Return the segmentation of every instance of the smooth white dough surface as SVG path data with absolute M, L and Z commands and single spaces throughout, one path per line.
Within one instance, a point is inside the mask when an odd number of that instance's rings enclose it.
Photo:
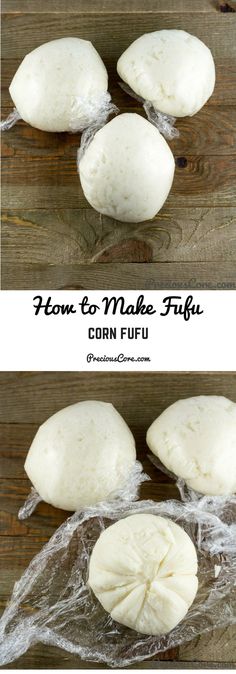
M 60 132 L 73 130 L 77 123 L 78 128 L 83 128 L 92 116 L 95 120 L 100 104 L 101 95 L 107 92 L 108 80 L 107 72 L 103 62 L 91 42 L 73 37 L 68 37 L 51 41 L 40 46 L 25 56 L 14 76 L 9 89 L 11 97 L 23 120 L 32 126 L 45 131 Z
M 183 619 L 194 599 L 198 587 L 196 550 L 188 534 L 178 525 L 168 519 L 150 514 L 135 514 L 120 520 L 103 531 L 93 549 L 90 561 L 88 582 L 94 593 L 106 611 L 110 613 L 113 619 L 143 634 L 156 635 L 164 634 L 170 631 Z
M 136 459 L 135 441 L 129 427 L 121 416 L 111 404 L 98 401 L 83 401 L 61 410 L 49 418 L 39 429 L 36 434 L 28 453 L 25 464 L 26 473 L 43 500 L 55 506 L 66 510 L 75 511 L 82 506 L 91 505 L 107 498 L 112 491 L 121 487 L 126 481 Z
M 124 113 L 113 119 L 97 132 L 84 154 L 79 164 L 79 169 L 81 184 L 85 195 L 89 203 L 98 211 L 115 219 L 126 222 L 140 222 L 153 218 L 163 205 L 167 197 L 172 184 L 175 165 L 173 155 L 166 141 L 155 127 L 147 120 L 135 113 Z
M 182 30 L 169 29 L 171 30 L 162 30 L 144 34 L 132 43 L 120 57 L 117 64 L 118 73 L 124 82 L 128 84 L 134 92 L 152 103 L 159 111 L 178 117 L 191 116 L 198 112 L 213 93 L 215 82 L 215 68 L 213 58 L 210 50 L 203 42 L 196 37 Z
M 199 396 L 177 401 L 169 407 L 152 423 L 147 433 L 147 444 L 151 450 L 169 470 L 179 477 L 184 478 L 189 487 L 203 494 L 216 495 L 230 494 L 236 492 L 236 404 L 223 396 Z

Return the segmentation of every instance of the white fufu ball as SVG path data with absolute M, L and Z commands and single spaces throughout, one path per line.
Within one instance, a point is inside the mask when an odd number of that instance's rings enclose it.
M 207 101 L 213 93 L 215 82 L 215 70 L 214 61 L 210 50 L 200 39 L 182 30 L 169 29 L 157 31 L 143 35 L 133 42 L 120 57 L 117 64 L 118 73 L 124 82 L 128 84 L 134 92 L 146 100 L 150 101 L 157 110 L 178 117 L 191 116 L 198 112 Z
M 184 479 L 189 487 L 203 494 L 214 495 L 227 495 L 236 491 L 236 404 L 224 397 L 218 396 L 199 396 L 177 401 L 169 407 L 152 423 L 147 433 L 147 443 L 152 452 L 158 457 L 165 467 L 179 477 Z
M 25 56 L 14 76 L 9 89 L 11 97 L 22 119 L 32 126 L 44 131 L 59 132 L 81 130 L 95 120 L 100 109 L 102 97 L 106 94 L 108 85 L 108 78 L 106 69 L 100 57 L 91 42 L 73 37 L 67 37 L 54 40 L 41 45 Z
M 43 500 L 52 505 L 66 510 L 75 511 L 81 507 L 92 505 L 107 498 L 111 493 L 124 485 L 134 464 L 136 457 L 135 442 L 129 427 L 113 405 L 98 401 L 83 401 L 61 410 L 48 419 L 38 430 L 30 448 L 25 463 L 25 470 L 33 485 Z
M 185 616 L 196 595 L 198 586 L 197 571 L 197 557 L 195 548 L 188 534 L 178 525 L 166 518 L 150 514 L 135 514 L 118 521 L 103 531 L 93 549 L 90 561 L 88 584 L 106 611 L 118 622 L 141 633 L 155 636 L 167 633 L 175 627 Z
M 94 209 L 101 213 L 123 222 L 141 222 L 153 218 L 163 205 L 169 193 L 173 180 L 175 164 L 173 155 L 166 141 L 155 127 L 147 120 L 135 113 L 124 113 L 113 119 L 97 132 L 79 162 L 79 170 L 81 183 L 85 196 Z

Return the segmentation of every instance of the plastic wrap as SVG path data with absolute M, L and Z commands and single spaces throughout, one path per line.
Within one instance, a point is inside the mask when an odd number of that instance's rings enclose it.
M 21 508 L 19 510 L 18 514 L 18 518 L 21 520 L 27 519 L 34 511 L 39 503 L 42 501 L 41 497 L 35 489 L 36 488 L 32 487 L 28 496 L 25 502 Z
M 184 502 L 195 502 L 200 500 L 203 502 L 205 509 L 212 501 L 218 504 L 218 508 L 222 507 L 229 502 L 231 502 L 233 508 L 236 502 L 236 498 L 233 494 L 224 496 L 208 496 L 194 490 L 186 483 L 185 479 L 177 476 L 164 466 L 164 465 L 156 455 L 152 454 L 148 454 L 148 458 L 153 465 L 159 470 L 175 481 L 177 487 L 180 494 L 181 500 Z
M 73 97 L 72 100 L 70 115 L 70 122 L 68 131 L 71 133 L 82 132 L 86 129 L 93 128 L 97 129 L 102 127 L 107 121 L 110 114 L 118 112 L 118 108 L 111 102 L 111 96 L 109 92 L 104 92 L 99 95 L 91 97 L 90 99 L 83 97 Z M 1 130 L 6 131 L 16 124 L 21 117 L 16 108 L 14 109 L 5 120 L 1 121 Z
M 176 123 L 176 118 L 170 115 L 161 112 L 156 109 L 150 101 L 145 100 L 140 96 L 135 93 L 127 84 L 123 82 L 119 82 L 120 87 L 129 95 L 137 100 L 142 103 L 144 109 L 148 119 L 159 131 L 167 140 L 171 140 L 174 138 L 179 137 L 179 130 L 174 127 L 175 121 Z
M 1 121 L 0 126 L 1 131 L 6 131 L 12 128 L 18 121 L 21 117 L 19 113 L 15 107 L 11 113 L 10 113 L 6 119 Z
M 125 483 L 121 488 L 109 494 L 109 502 L 122 498 L 123 501 L 135 501 L 138 497 L 140 485 L 145 481 L 150 480 L 149 476 L 144 473 L 142 464 L 136 460 Z M 34 487 L 32 487 L 28 496 L 25 502 L 18 512 L 18 518 L 21 520 L 27 519 L 33 513 L 37 506 L 42 500 L 42 499 Z M 80 510 L 83 510 L 82 505 Z
M 93 129 L 95 128 L 94 132 L 105 125 L 110 115 L 118 112 L 118 108 L 111 102 L 111 96 L 109 92 L 105 92 L 97 96 L 90 99 L 81 97 L 73 99 L 71 112 L 70 131 L 71 133 L 80 132 L 91 129 L 93 134 Z M 83 109 L 83 114 L 80 113 Z
M 233 527 L 219 520 L 216 501 L 213 512 L 206 512 L 200 503 L 188 502 L 184 504 L 173 500 L 160 503 L 150 501 L 130 502 L 117 500 L 112 503 L 102 503 L 72 516 L 63 523 L 40 552 L 31 562 L 19 581 L 15 584 L 11 599 L 0 621 L 0 664 L 5 665 L 15 660 L 37 642 L 58 646 L 87 660 L 104 663 L 112 667 L 124 667 L 157 655 L 161 652 L 184 643 L 217 627 L 225 627 L 236 622 L 236 601 L 233 592 L 236 568 L 236 539 Z M 168 634 L 158 637 L 142 635 L 115 622 L 104 610 L 87 585 L 89 560 L 94 545 L 104 527 L 125 516 L 133 513 L 151 513 L 170 518 L 183 527 L 196 545 L 198 556 L 198 570 L 199 588 L 196 597 L 185 618 Z M 235 517 L 231 511 L 230 518 Z
M 108 101 L 107 106 L 108 107 L 104 106 L 103 108 L 95 121 L 91 122 L 87 129 L 86 127 L 82 134 L 80 146 L 77 152 L 77 169 L 79 173 L 79 165 L 82 158 L 87 148 L 93 139 L 98 130 L 102 128 L 105 125 L 110 114 L 117 114 L 120 110 L 112 103 Z

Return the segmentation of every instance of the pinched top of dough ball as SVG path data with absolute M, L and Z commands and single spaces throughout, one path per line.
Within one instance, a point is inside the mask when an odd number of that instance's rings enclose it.
M 113 619 L 141 633 L 152 635 L 164 634 L 170 631 L 183 619 L 194 599 L 198 588 L 197 571 L 197 557 L 195 548 L 188 534 L 178 525 L 168 519 L 150 514 L 135 514 L 118 521 L 103 531 L 95 545 L 90 560 L 88 583 L 106 611 L 110 613 Z
M 70 131 L 83 128 L 96 119 L 101 103 L 101 96 L 107 92 L 108 80 L 107 72 L 102 60 L 90 41 L 73 37 L 67 37 L 54 40 L 41 45 L 25 56 L 14 76 L 9 89 L 13 101 L 22 119 L 31 125 L 41 130 L 56 132 Z
M 224 397 L 218 396 L 198 396 L 177 401 L 169 407 L 152 423 L 147 433 L 147 443 L 152 452 L 156 455 L 165 466 L 176 475 L 184 479 L 189 487 L 203 494 L 216 495 L 235 493 L 236 489 L 236 404 Z
M 157 129 L 148 121 L 136 113 L 124 113 L 113 119 L 96 133 L 79 163 L 80 178 L 83 190 L 88 201 L 99 212 L 124 222 L 139 222 L 153 218 L 162 206 L 168 195 L 172 183 L 175 165 L 172 153 L 168 145 Z
M 171 29 L 152 32 L 143 35 L 133 42 L 120 57 L 117 64 L 117 69 L 120 76 L 132 89 L 136 93 L 153 104 L 159 111 L 178 117 L 191 116 L 198 112 L 213 93 L 215 82 L 215 68 L 213 58 L 210 50 L 203 42 L 196 37 L 182 30 Z
M 25 466 L 26 473 L 43 500 L 55 506 L 66 510 L 75 511 L 82 506 L 91 505 L 106 499 L 114 491 L 123 486 L 136 459 L 136 454 L 134 438 L 127 424 L 112 404 L 98 401 L 83 401 L 61 410 L 48 419 L 38 430 L 27 455 Z

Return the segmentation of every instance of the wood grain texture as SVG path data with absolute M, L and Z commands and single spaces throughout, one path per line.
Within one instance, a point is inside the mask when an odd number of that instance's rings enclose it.
M 38 162 L 37 158 L 30 162 L 24 162 L 23 158 L 17 162 L 19 171 L 10 173 L 10 182 L 4 178 L 4 165 L 3 169 L 2 202 L 3 208 L 14 209 L 17 202 L 19 209 L 27 209 L 30 202 L 32 208 L 78 208 L 82 210 L 88 207 L 76 171 L 76 152 L 73 161 L 62 158 L 59 162 L 59 167 L 55 178 L 55 165 L 52 159 L 44 162 L 45 172 L 38 171 Z M 185 169 L 176 168 L 172 189 L 161 212 L 163 216 L 168 207 L 183 208 L 188 201 L 192 211 L 198 207 L 210 208 L 214 206 L 232 207 L 236 208 L 236 195 L 235 191 L 236 175 L 236 162 L 233 156 L 215 157 L 191 156 L 187 157 L 187 165 Z M 94 211 L 92 216 L 98 225 L 100 219 L 100 214 Z M 29 182 L 25 184 L 26 174 Z M 9 162 L 13 167 L 13 162 L 9 158 Z M 144 227 L 148 223 L 142 223 Z M 113 220 L 109 219 L 110 225 Z
M 132 290 L 148 289 L 152 290 L 201 289 L 225 289 L 236 290 L 236 274 L 235 263 L 223 261 L 211 263 L 207 262 L 165 263 L 152 263 L 146 264 L 122 263 L 122 268 L 115 255 L 113 262 L 104 264 L 74 264 L 66 265 L 28 264 L 20 264 L 12 262 L 6 266 L 4 260 L 2 264 L 2 287 L 14 290 L 30 288 L 52 290 L 56 289 L 99 290 L 105 290 L 109 289 L 124 290 L 128 288 Z
M 199 661 L 210 660 L 214 659 L 215 652 L 217 652 L 219 662 L 223 662 L 227 661 L 233 665 L 235 665 L 236 659 L 236 638 L 235 627 L 233 626 L 223 630 L 214 630 L 208 635 L 203 636 L 198 639 L 194 639 L 192 642 L 181 647 L 179 653 L 179 659 L 186 661 L 193 661 L 193 659 Z
M 127 225 L 99 215 L 88 204 L 82 192 L 76 168 L 76 154 L 81 135 L 43 133 L 20 122 L 9 132 L 3 135 L 2 188 L 3 222 L 2 235 L 2 288 L 28 288 L 45 287 L 45 277 L 49 287 L 82 286 L 83 268 L 86 264 L 86 278 L 91 273 L 90 287 L 102 273 L 107 280 L 107 288 L 115 288 L 117 271 L 116 266 L 121 263 L 128 287 L 133 287 L 134 270 L 129 281 L 123 265 L 145 263 L 145 270 L 140 271 L 141 278 L 150 277 L 150 264 L 158 263 L 155 276 L 169 278 L 184 284 L 189 276 L 189 263 L 196 264 L 200 283 L 215 284 L 215 263 L 219 261 L 217 279 L 223 285 L 225 281 L 225 264 L 231 265 L 231 275 L 236 277 L 236 189 L 236 146 L 235 127 L 236 93 L 236 49 L 235 36 L 236 16 L 234 12 L 221 11 L 224 3 L 217 0 L 200 0 L 196 3 L 185 0 L 147 0 L 144 6 L 142 1 L 106 0 L 70 0 L 66 2 L 22 0 L 9 0 L 3 4 L 2 75 L 2 113 L 5 117 L 13 106 L 7 88 L 24 54 L 41 43 L 56 37 L 75 34 L 92 41 L 104 60 L 108 70 L 110 91 L 121 112 L 130 111 L 144 114 L 136 101 L 126 95 L 119 87 L 116 66 L 117 59 L 130 42 L 141 34 L 159 28 L 183 28 L 204 40 L 212 50 L 216 65 L 216 90 L 207 105 L 194 117 L 177 121 L 181 136 L 171 143 L 176 162 L 175 178 L 171 192 L 161 212 L 151 221 L 135 225 Z M 110 264 L 109 272 L 96 271 L 97 263 Z
M 2 211 L 2 232 L 5 242 L 3 268 L 9 266 L 15 253 L 18 263 L 65 265 L 68 264 L 102 262 L 142 262 L 195 262 L 197 258 L 202 261 L 221 261 L 223 249 L 226 260 L 236 262 L 236 209 L 231 207 L 221 208 L 197 208 L 193 210 L 188 208 L 176 209 L 166 207 L 166 211 L 160 213 L 152 222 L 132 226 L 122 223 L 116 223 L 106 216 L 99 217 L 95 212 L 89 209 L 41 209 L 14 211 Z M 25 260 L 25 252 L 28 248 L 29 252 Z
M 142 485 L 140 497 L 158 500 L 179 497 L 173 481 L 155 468 L 148 458 L 148 451 L 145 440 L 146 430 L 155 417 L 178 398 L 202 394 L 214 394 L 225 395 L 236 402 L 236 373 L 109 373 L 109 377 L 104 373 L 71 373 L 13 372 L 0 374 L 0 579 L 0 610 L 4 609 L 14 584 L 33 557 L 68 514 L 43 503 L 39 505 L 32 517 L 21 523 L 17 518 L 17 513 L 29 490 L 29 482 L 24 471 L 24 460 L 29 446 L 39 425 L 52 414 L 64 406 L 83 399 L 99 399 L 112 402 L 124 417 L 134 433 L 137 445 L 138 458 L 142 461 L 145 470 L 152 480 Z M 202 668 L 217 667 L 219 663 L 227 668 L 233 667 L 234 647 L 234 632 L 230 629 L 215 632 L 182 647 L 163 654 L 162 659 L 139 664 L 139 669 L 178 668 L 180 664 L 185 668 L 198 667 Z M 36 668 L 69 669 L 94 668 L 94 666 L 58 649 L 46 646 L 37 645 L 7 668 Z
M 235 109 L 233 100 L 231 104 L 217 103 L 217 116 L 213 119 L 210 103 L 202 108 L 193 118 L 179 118 L 176 124 L 180 132 L 180 136 L 172 140 L 170 144 L 175 157 L 188 155 L 191 147 L 191 154 L 224 155 L 234 155 L 236 151 Z M 18 159 L 25 157 L 29 162 L 36 158 L 44 160 L 48 156 L 59 160 L 68 158 L 73 160 L 79 144 L 80 134 L 55 134 L 37 131 L 23 122 L 19 122 L 16 126 L 2 137 L 2 154 L 3 158 L 14 156 Z M 132 97 L 128 97 L 117 84 L 111 92 L 115 98 L 121 112 L 135 112 L 145 117 L 144 111 Z M 3 88 L 2 95 L 2 114 L 6 116 L 10 112 L 11 106 L 7 86 L 17 67 L 17 61 L 7 63 L 9 67 L 4 70 L 3 84 L 6 79 L 6 84 Z M 225 96 L 225 85 L 222 89 L 222 97 Z
M 104 372 L 70 372 L 51 372 L 47 373 L 37 372 L 1 372 L 0 377 L 0 423 L 9 424 L 41 424 L 49 416 L 62 407 L 84 399 L 100 399 L 114 404 L 118 409 L 132 429 L 140 443 L 144 443 L 145 431 L 155 417 L 176 400 L 180 398 L 203 394 L 208 395 L 225 395 L 236 402 L 236 373 L 168 373 L 164 372 L 152 373 L 132 373 L 112 372 L 108 374 Z
M 53 38 L 65 37 L 78 32 L 82 38 L 91 40 L 108 67 L 115 66 L 119 56 L 129 45 L 133 41 L 143 33 L 153 31 L 156 26 L 160 29 L 168 29 L 173 28 L 173 18 L 171 14 L 147 13 L 144 8 L 143 12 L 132 15 L 132 21 L 127 21 L 127 16 L 122 12 L 117 15 L 111 14 L 104 14 L 102 9 L 93 15 L 93 21 L 90 15 L 85 12 L 78 13 L 78 19 L 69 13 L 43 13 L 36 16 L 29 13 L 26 15 L 20 12 L 13 15 L 4 13 L 4 31 L 2 39 L 2 47 L 4 59 L 13 58 L 22 59 L 27 52 L 42 44 L 42 37 L 45 42 Z M 215 59 L 235 58 L 236 54 L 235 33 L 235 23 L 236 17 L 232 14 L 223 17 L 220 13 L 204 13 L 192 14 L 177 12 L 174 18 L 175 29 L 183 29 L 192 33 L 207 43 L 212 52 Z
M 36 645 L 26 654 L 19 659 L 19 667 L 23 669 L 68 669 L 78 669 L 85 668 L 84 664 L 74 658 L 70 654 L 66 654 L 62 651 L 60 649 L 51 647 L 50 650 L 46 645 L 43 649 Z M 222 669 L 235 669 L 233 663 L 223 662 L 218 663 L 206 662 L 197 663 L 177 662 L 161 660 L 157 661 L 147 661 L 140 663 L 137 665 L 126 668 L 127 669 L 146 669 L 151 670 L 155 669 L 160 670 L 178 669 L 182 670 L 203 669 L 218 669 L 222 672 Z M 86 663 L 86 669 L 94 669 L 93 663 Z M 107 669 L 104 665 L 96 664 L 96 669 Z M 12 665 L 8 665 L 8 669 L 14 669 L 16 666 L 14 662 Z
M 2 5 L 2 11 L 9 13 L 23 12 L 32 13 L 43 13 L 47 12 L 64 13 L 68 12 L 77 14 L 78 12 L 95 13 L 102 10 L 102 14 L 111 13 L 115 14 L 121 12 L 126 14 L 144 12 L 144 5 L 143 0 L 129 0 L 129 4 L 126 0 L 90 0 L 50 0 L 20 0 L 20 5 L 18 0 L 3 0 Z M 150 0 L 145 0 L 145 12 L 160 13 L 175 13 L 173 12 L 197 13 L 201 12 L 212 13 L 220 12 L 222 8 L 225 4 L 223 0 L 199 0 L 195 3 L 190 0 Z M 231 0 L 228 4 L 230 8 L 235 8 L 236 4 L 235 0 Z

